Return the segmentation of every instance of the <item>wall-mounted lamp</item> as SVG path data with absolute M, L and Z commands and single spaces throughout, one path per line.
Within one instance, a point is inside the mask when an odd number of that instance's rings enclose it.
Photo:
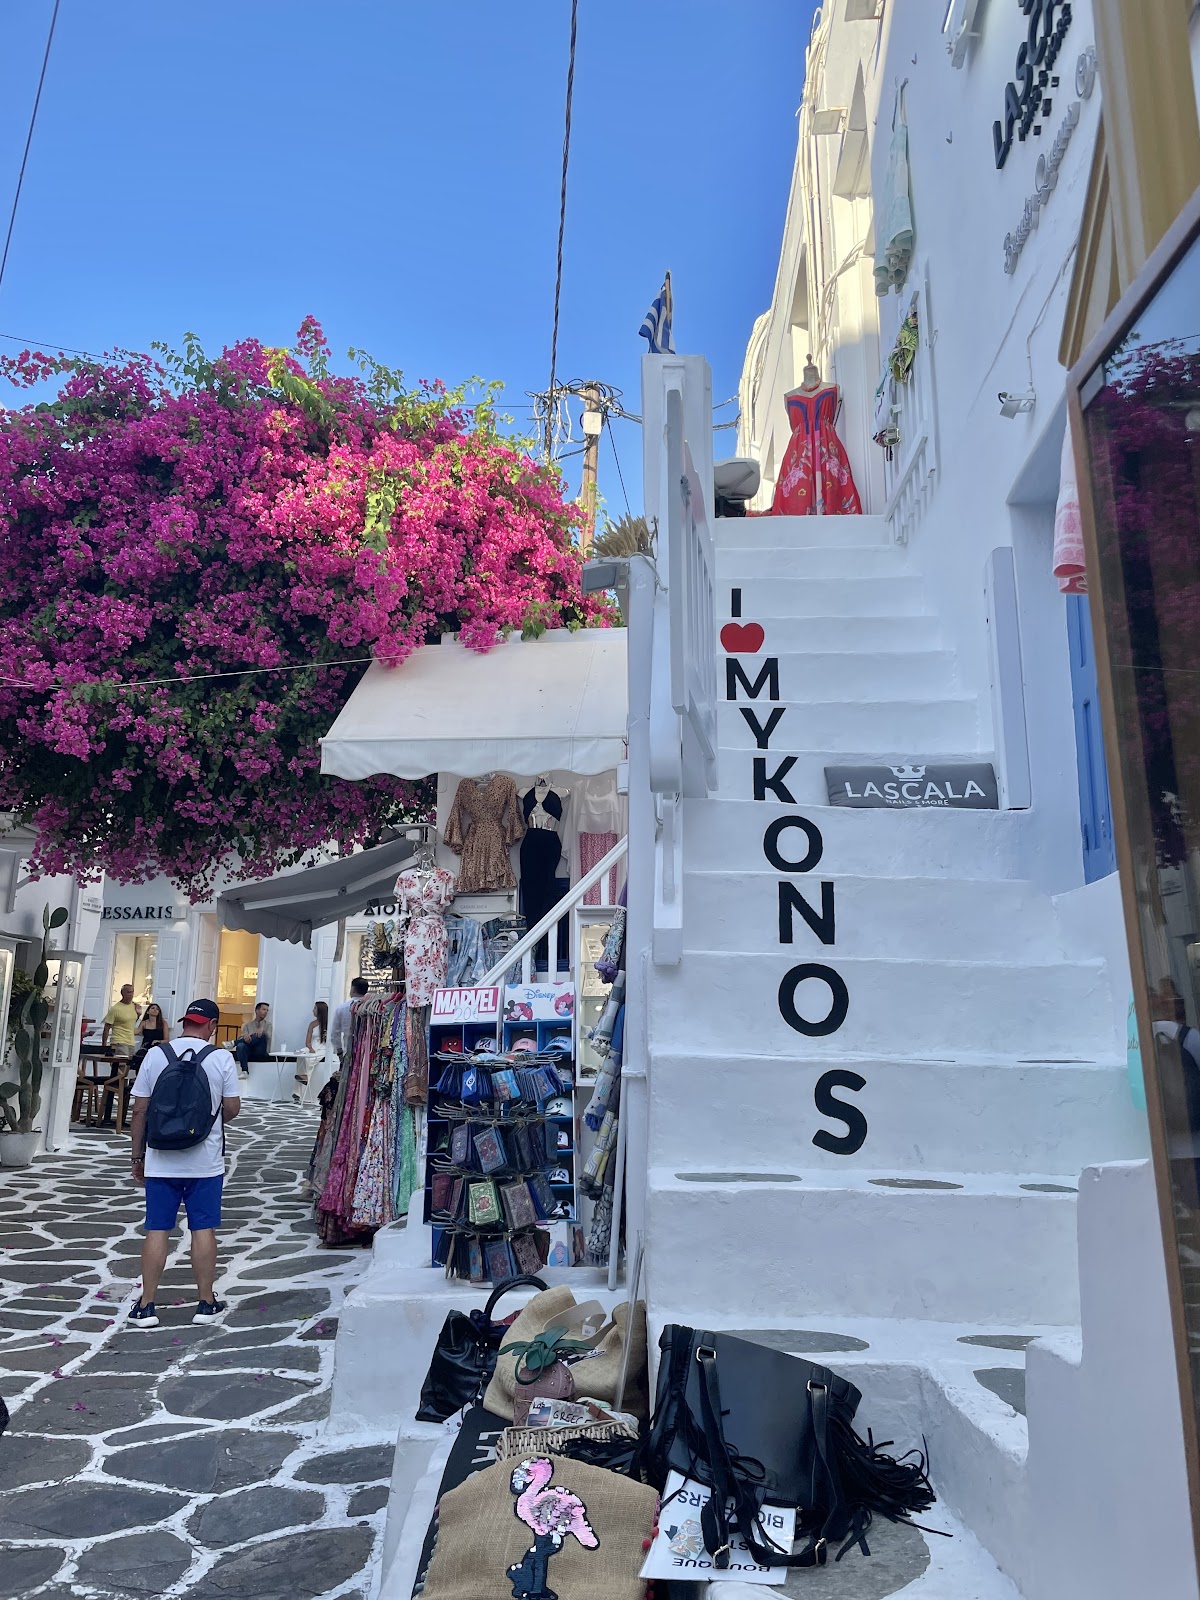
M 1031 389 L 1023 394 L 1015 394 L 1005 391 L 1000 391 L 998 395 L 1001 415 L 1006 418 L 1013 418 L 1020 414 L 1032 412 L 1036 403 L 1036 393 Z

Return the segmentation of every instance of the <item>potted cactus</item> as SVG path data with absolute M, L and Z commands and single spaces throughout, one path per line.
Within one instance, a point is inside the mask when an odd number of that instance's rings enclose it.
M 0 1070 L 0 1167 L 28 1166 L 32 1162 L 40 1135 L 34 1127 L 41 1106 L 42 1061 L 41 1035 L 49 1014 L 46 990 L 49 979 L 50 935 L 68 920 L 68 912 L 62 907 L 51 912 L 48 904 L 43 910 L 43 939 L 39 963 L 33 976 L 32 985 L 21 1006 L 5 1065 Z

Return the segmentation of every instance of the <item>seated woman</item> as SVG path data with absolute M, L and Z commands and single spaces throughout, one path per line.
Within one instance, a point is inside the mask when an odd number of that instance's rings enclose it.
M 325 1047 L 328 1031 L 329 1011 L 328 1004 L 323 1001 L 316 1001 L 313 1008 L 313 1021 L 309 1024 L 305 1039 L 304 1050 L 308 1052 Z

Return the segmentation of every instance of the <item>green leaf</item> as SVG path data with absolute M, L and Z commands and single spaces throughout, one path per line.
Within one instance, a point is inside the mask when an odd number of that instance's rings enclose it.
M 60 927 L 68 921 L 69 913 L 66 908 L 60 907 L 54 911 L 49 920 L 49 929 L 54 929 Z
M 19 1091 L 20 1086 L 18 1081 L 13 1080 L 0 1083 L 0 1099 L 8 1099 Z
M 47 962 L 43 960 L 38 966 L 35 971 L 34 978 L 34 987 L 38 990 L 43 990 L 49 982 L 49 972 Z

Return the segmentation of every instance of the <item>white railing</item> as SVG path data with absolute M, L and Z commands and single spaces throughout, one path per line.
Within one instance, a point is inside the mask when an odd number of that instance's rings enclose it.
M 683 801 L 709 796 L 717 783 L 717 566 L 709 523 L 708 494 L 685 434 L 687 370 L 663 372 L 662 437 L 659 465 L 658 502 L 662 518 L 653 606 L 630 618 L 630 651 L 635 650 L 634 629 L 650 623 L 650 770 L 647 774 L 657 819 L 654 866 L 653 958 L 658 966 L 676 966 L 683 956 Z
M 545 937 L 548 941 L 548 970 L 552 980 L 557 970 L 558 930 L 563 918 L 571 918 L 573 911 L 581 905 L 586 894 L 626 857 L 628 838 L 620 840 L 587 874 L 583 875 L 564 897 L 509 950 L 478 982 L 478 987 L 489 987 L 502 983 L 515 964 L 520 963 L 522 984 L 533 983 L 533 957 L 536 946 Z M 572 928 L 573 936 L 569 944 L 572 973 L 578 975 L 579 953 L 577 932 Z

